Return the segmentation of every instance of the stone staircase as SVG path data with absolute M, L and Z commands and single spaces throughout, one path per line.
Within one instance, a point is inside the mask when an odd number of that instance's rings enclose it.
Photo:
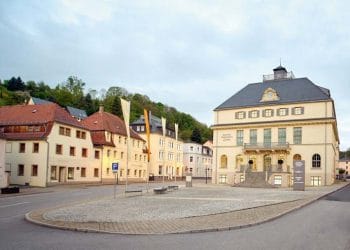
M 245 181 L 242 182 L 234 185 L 236 187 L 244 187 L 263 188 L 273 188 L 274 186 L 265 181 L 266 175 L 266 173 L 264 172 L 246 172 L 245 177 Z M 268 176 L 269 178 L 269 175 Z

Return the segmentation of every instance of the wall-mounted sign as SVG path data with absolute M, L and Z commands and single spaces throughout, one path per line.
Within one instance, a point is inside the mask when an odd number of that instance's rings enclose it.
M 223 134 L 221 137 L 222 141 L 231 141 L 232 137 L 233 138 L 231 134 Z

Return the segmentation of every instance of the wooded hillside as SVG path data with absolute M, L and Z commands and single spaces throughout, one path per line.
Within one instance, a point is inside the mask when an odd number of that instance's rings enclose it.
M 160 117 L 162 116 L 167 119 L 167 123 L 173 126 L 175 122 L 179 124 L 179 137 L 186 141 L 191 140 L 202 144 L 207 140 L 212 140 L 212 131 L 206 125 L 199 122 L 190 115 L 179 111 L 162 103 L 153 101 L 148 96 L 137 93 L 129 93 L 127 90 L 120 87 L 111 87 L 107 90 L 103 89 L 99 90 L 90 89 L 85 92 L 85 83 L 77 77 L 71 76 L 64 82 L 59 84 L 54 88 L 52 88 L 44 82 L 29 81 L 25 82 L 19 77 L 12 77 L 11 79 L 0 81 L 0 106 L 20 104 L 25 103 L 31 96 L 50 101 L 55 102 L 61 106 L 70 106 L 86 110 L 88 115 L 98 111 L 100 104 L 104 105 L 104 110 L 122 117 L 120 98 L 121 97 L 131 101 L 131 113 L 130 117 L 131 123 L 143 114 L 143 109 L 145 108 L 151 111 L 153 115 Z

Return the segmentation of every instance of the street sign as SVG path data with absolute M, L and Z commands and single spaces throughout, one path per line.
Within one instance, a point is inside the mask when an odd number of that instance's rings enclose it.
M 112 163 L 112 172 L 115 173 L 118 171 L 119 163 Z
M 304 191 L 305 189 L 305 161 L 297 160 L 299 161 L 294 161 L 293 166 L 294 164 L 294 175 L 293 186 L 293 190 L 298 191 Z

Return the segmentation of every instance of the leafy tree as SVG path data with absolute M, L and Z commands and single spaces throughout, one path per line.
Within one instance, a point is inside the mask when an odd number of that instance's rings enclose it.
M 25 85 L 21 78 L 20 77 L 14 78 L 16 77 L 12 77 L 7 83 L 7 89 L 11 91 L 20 91 L 18 90 L 22 91 L 25 90 Z
M 112 113 L 118 116 L 123 119 L 122 109 L 121 104 L 120 97 L 116 96 L 115 96 L 113 101 L 111 113 Z
M 199 129 L 200 128 L 195 127 L 197 128 L 194 128 L 194 129 L 191 136 L 191 141 L 199 143 L 202 143 L 202 138 L 201 133 Z

